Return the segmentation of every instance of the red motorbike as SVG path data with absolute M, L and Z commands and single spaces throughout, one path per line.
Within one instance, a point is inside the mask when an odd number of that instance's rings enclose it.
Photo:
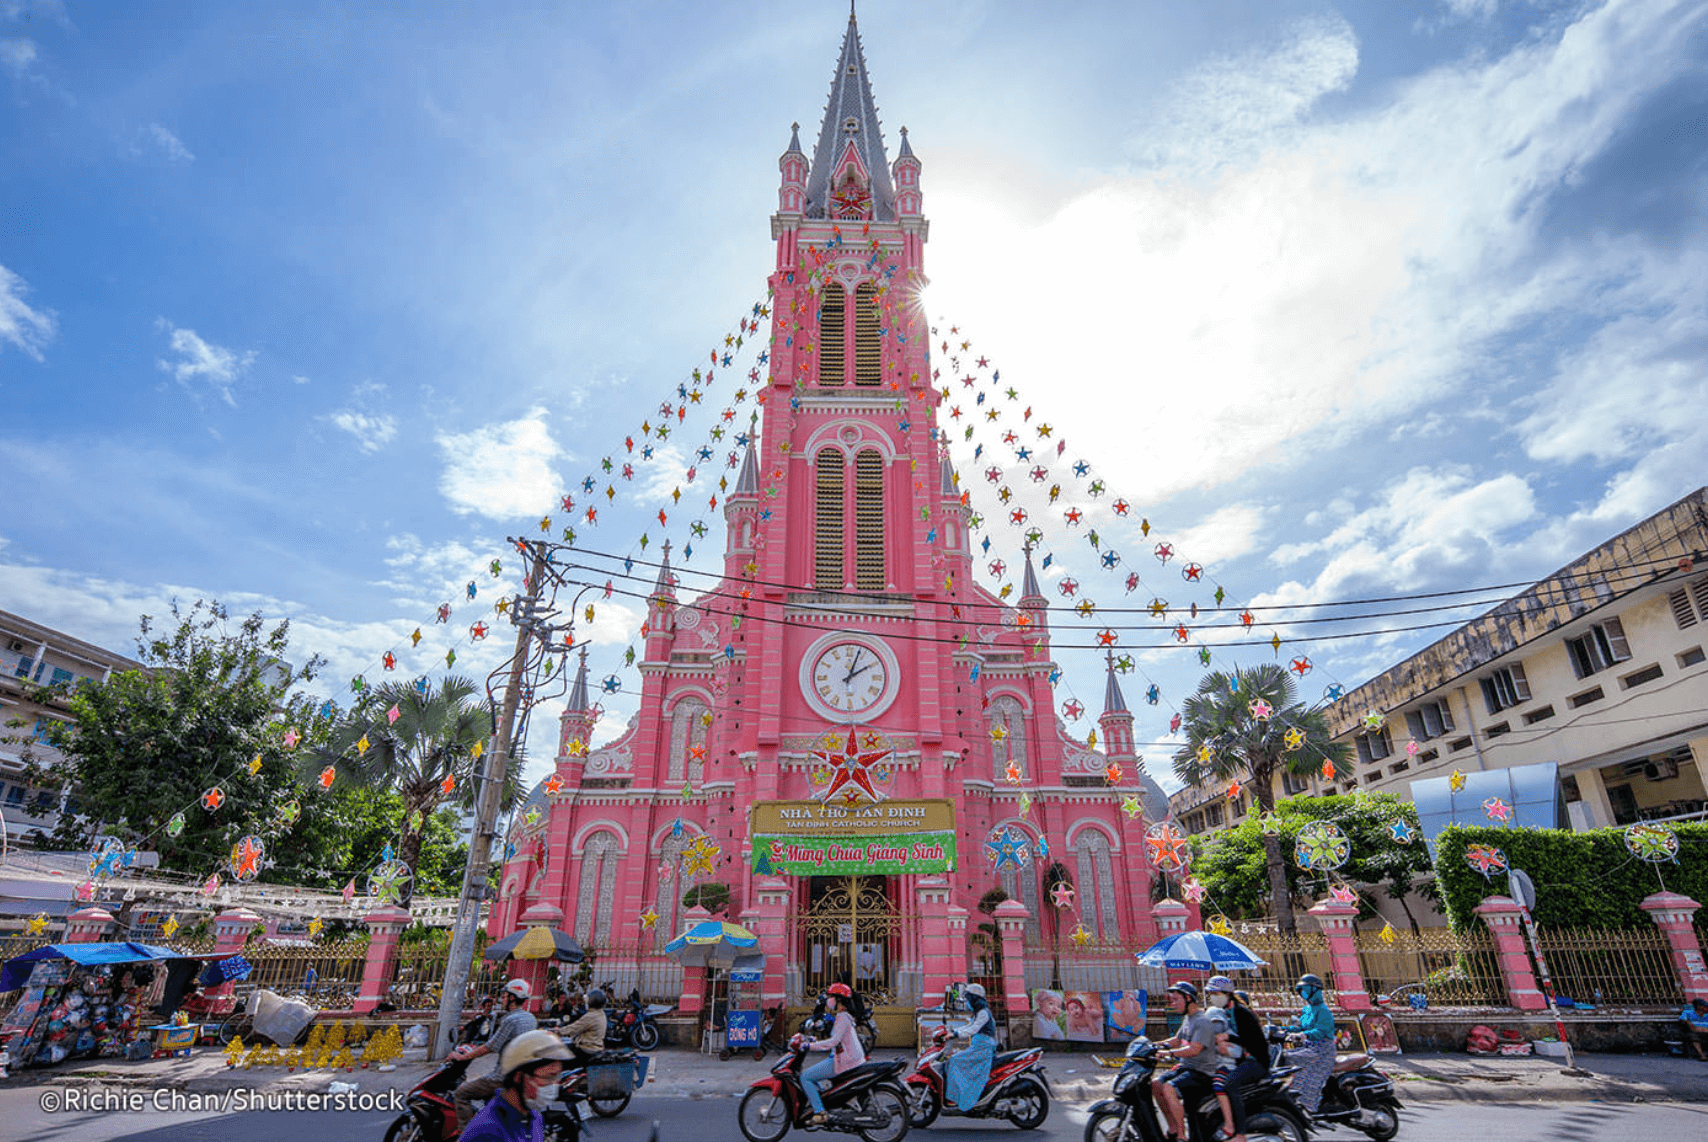
M 905 1079 L 909 1100 L 911 1126 L 926 1129 L 941 1115 L 974 1118 L 1005 1118 L 1022 1131 L 1040 1128 L 1049 1114 L 1048 1081 L 1041 1063 L 1042 1048 L 996 1053 L 992 1060 L 990 1075 L 977 1103 L 965 1112 L 947 1100 L 944 1051 L 952 1035 L 946 1027 L 938 1027 L 932 1034 L 932 1047 L 918 1056 L 915 1072 Z
M 901 1142 L 909 1130 L 909 1117 L 903 1090 L 894 1080 L 906 1064 L 901 1060 L 867 1062 L 839 1074 L 821 1096 L 829 1118 L 823 1125 L 812 1125 L 813 1112 L 802 1084 L 801 1074 L 806 1053 L 806 1036 L 798 1035 L 790 1041 L 788 1053 L 772 1069 L 769 1077 L 755 1081 L 738 1106 L 738 1126 L 749 1142 L 778 1142 L 792 1127 L 858 1134 L 867 1142 Z
M 409 1093 L 406 1113 L 394 1120 L 385 1136 L 385 1142 L 453 1142 L 460 1134 L 453 1093 L 463 1081 L 471 1059 L 446 1060 L 439 1069 L 427 1075 Z M 580 1134 L 580 1120 L 586 1116 L 586 1071 L 566 1070 L 561 1077 L 559 1101 L 549 1106 L 542 1113 L 545 1142 L 577 1142 Z

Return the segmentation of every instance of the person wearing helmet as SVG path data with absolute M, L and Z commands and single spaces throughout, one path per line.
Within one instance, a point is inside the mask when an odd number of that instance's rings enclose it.
M 835 1019 L 828 1038 L 807 1042 L 807 1050 L 830 1050 L 830 1057 L 805 1069 L 801 1076 L 802 1085 L 814 1112 L 813 1123 L 821 1125 L 828 1120 L 818 1083 L 865 1063 L 865 1055 L 858 1038 L 849 1005 L 852 998 L 852 990 L 847 984 L 838 982 L 828 988 L 825 997 L 825 1011 Z
M 1335 1061 L 1334 1018 L 1325 1001 L 1323 983 L 1319 976 L 1307 973 L 1301 976 L 1295 988 L 1303 1003 L 1299 1021 L 1282 1029 L 1287 1032 L 1303 1034 L 1305 1044 L 1291 1053 L 1302 1069 L 1292 1085 L 1304 1109 L 1314 1116 L 1319 1108 L 1322 1090 L 1332 1071 Z
M 945 1085 L 947 1094 L 963 1112 L 970 1110 L 979 1100 L 988 1081 L 995 1050 L 995 1027 L 983 985 L 968 983 L 962 991 L 972 1015 L 968 1022 L 952 1029 L 956 1036 L 968 1040 L 968 1045 L 955 1053 L 946 1063 Z
M 486 1104 L 466 1125 L 459 1136 L 460 1142 L 542 1142 L 544 1124 L 539 1112 L 558 1098 L 560 1076 L 571 1053 L 553 1032 L 535 1029 L 518 1035 L 502 1049 L 499 1064 L 499 1086 Z
M 453 1095 L 460 1123 L 465 1130 L 475 1114 L 474 1100 L 491 1098 L 502 1085 L 502 1053 L 507 1046 L 522 1035 L 537 1030 L 537 1019 L 527 1008 L 532 993 L 528 982 L 522 979 L 511 979 L 503 989 L 504 1014 L 484 1044 L 457 1048 L 451 1055 L 452 1059 L 474 1059 L 491 1054 L 498 1062 L 489 1076 L 466 1081 L 457 1087 Z
M 591 988 L 586 995 L 587 1011 L 559 1031 L 569 1047 L 577 1066 L 585 1066 L 593 1056 L 603 1050 L 608 1021 L 605 1009 L 607 1001 L 604 991 L 599 988 Z
M 1153 1093 L 1167 1120 L 1170 1139 L 1186 1138 L 1185 1107 L 1196 1103 L 1212 1090 L 1213 1078 L 1220 1060 L 1216 1048 L 1217 1024 L 1205 1015 L 1196 986 L 1182 980 L 1171 985 L 1167 990 L 1170 1009 L 1183 1016 L 1178 1035 L 1160 1043 L 1160 1053 L 1178 1062 L 1170 1070 L 1153 1079 Z
M 1206 1015 L 1218 1024 L 1217 1051 L 1221 1059 L 1212 1083 L 1223 1115 L 1224 1129 L 1217 1138 L 1227 1137 L 1233 1142 L 1244 1142 L 1244 1109 L 1241 1095 L 1243 1085 L 1260 1077 L 1269 1069 L 1269 1054 L 1261 1022 L 1249 1008 L 1238 1002 L 1232 979 L 1219 974 L 1208 981 L 1205 988 Z

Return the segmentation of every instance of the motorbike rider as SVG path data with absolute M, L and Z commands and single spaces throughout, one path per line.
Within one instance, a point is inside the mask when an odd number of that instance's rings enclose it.
M 484 1044 L 459 1046 L 451 1054 L 451 1059 L 472 1059 L 491 1054 L 498 1062 L 489 1076 L 468 1080 L 457 1087 L 453 1096 L 460 1126 L 465 1130 L 475 1114 L 473 1100 L 491 1098 L 503 1084 L 502 1052 L 513 1040 L 537 1029 L 537 1019 L 526 1007 L 532 993 L 528 981 L 519 978 L 510 980 L 503 989 L 505 1012 Z
M 1219 1036 L 1219 1051 L 1231 1065 L 1220 1067 L 1213 1080 L 1213 1087 L 1221 1104 L 1225 1126 L 1232 1142 L 1244 1142 L 1244 1109 L 1241 1095 L 1244 1084 L 1260 1078 L 1269 1069 L 1269 1053 L 1261 1022 L 1251 1009 L 1239 1001 L 1231 979 L 1219 974 L 1208 981 L 1204 992 L 1210 1017 L 1221 1016 L 1227 1029 L 1225 1036 Z
M 544 1030 L 530 1030 L 510 1041 L 501 1052 L 499 1066 L 501 1086 L 483 1108 L 468 1123 L 459 1136 L 459 1142 L 538 1142 L 543 1133 L 543 1122 L 538 1113 L 558 1098 L 559 1078 L 570 1053 L 556 1035 Z
M 865 1063 L 865 1055 L 856 1033 L 854 1020 L 848 1006 L 853 991 L 847 984 L 838 982 L 828 988 L 824 998 L 826 1013 L 835 1019 L 829 1036 L 821 1040 L 807 1042 L 807 1050 L 826 1050 L 831 1052 L 830 1057 L 805 1069 L 801 1075 L 801 1083 L 814 1112 L 811 1124 L 820 1125 L 828 1121 L 819 1087 L 820 1082 Z
M 1152 1079 L 1153 1093 L 1167 1120 L 1170 1141 L 1187 1137 L 1185 1110 L 1211 1090 L 1219 1058 L 1216 1049 L 1217 1024 L 1205 1015 L 1195 986 L 1182 980 L 1171 985 L 1167 990 L 1170 1008 L 1183 1016 L 1178 1035 L 1160 1043 L 1162 1055 L 1180 1061 L 1168 1071 Z
M 1295 988 L 1303 1003 L 1299 1020 L 1281 1030 L 1304 1035 L 1305 1044 L 1291 1052 L 1293 1060 L 1301 1064 L 1302 1069 L 1292 1086 L 1305 1110 L 1314 1116 L 1319 1107 L 1323 1089 L 1335 1063 L 1334 1018 L 1324 999 L 1323 981 L 1315 974 L 1308 973 L 1301 976 Z
M 591 988 L 586 995 L 587 1011 L 559 1030 L 559 1034 L 568 1045 L 577 1066 L 586 1066 L 591 1059 L 603 1050 L 608 1021 L 605 1009 L 607 1001 L 605 993 L 601 988 Z
M 969 1111 L 979 1100 L 988 1081 L 995 1050 L 995 1027 L 983 985 L 970 983 L 962 990 L 971 1014 L 968 1022 L 951 1029 L 958 1038 L 969 1040 L 967 1045 L 946 1060 L 945 1067 L 945 1092 L 962 1112 Z

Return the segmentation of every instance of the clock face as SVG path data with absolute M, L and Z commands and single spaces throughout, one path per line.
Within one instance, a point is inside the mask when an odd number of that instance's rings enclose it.
M 873 647 L 859 642 L 838 642 L 826 647 L 812 662 L 810 677 L 811 691 L 821 705 L 839 714 L 857 716 L 873 710 L 886 696 L 892 680 L 889 664 Z

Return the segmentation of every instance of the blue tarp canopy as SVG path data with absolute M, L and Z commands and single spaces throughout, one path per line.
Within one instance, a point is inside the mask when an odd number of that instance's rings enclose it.
M 84 967 L 165 960 L 183 957 L 184 953 L 167 948 L 126 941 L 116 942 L 66 943 L 43 946 L 8 960 L 0 971 L 0 993 L 23 987 L 27 981 L 35 963 L 50 959 L 63 958 Z
M 1455 792 L 1449 776 L 1412 781 L 1410 789 L 1418 813 L 1421 829 L 1433 855 L 1436 836 L 1450 824 L 1484 827 L 1559 829 L 1566 826 L 1563 798 L 1559 785 L 1557 763 L 1549 762 L 1494 770 L 1463 773 L 1463 787 Z M 1497 797 L 1511 810 L 1503 820 L 1488 816 L 1488 802 Z

